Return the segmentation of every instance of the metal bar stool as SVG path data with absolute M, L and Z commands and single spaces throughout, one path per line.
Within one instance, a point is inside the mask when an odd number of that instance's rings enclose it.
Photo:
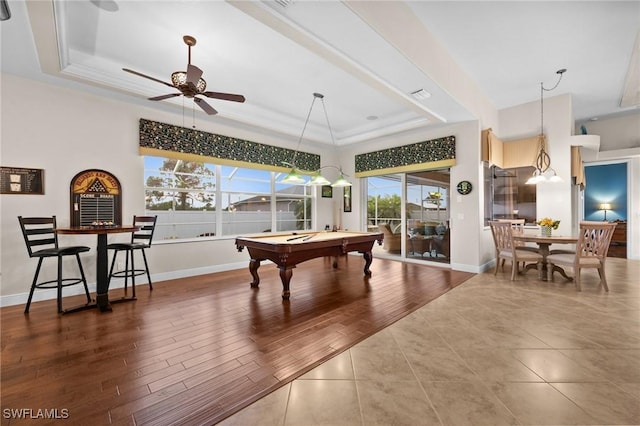
M 89 247 L 83 246 L 75 246 L 59 247 L 56 231 L 56 216 L 48 217 L 26 217 L 18 216 L 18 218 L 27 249 L 30 258 L 35 258 L 39 259 L 24 312 L 28 314 L 35 288 L 57 288 L 57 308 L 59 313 L 63 313 L 62 304 L 62 288 L 73 285 L 83 283 L 88 304 L 91 300 L 79 253 L 91 251 Z M 43 260 L 50 257 L 57 257 L 57 279 L 38 283 L 38 279 Z M 62 272 L 62 261 L 64 256 L 76 256 L 81 278 L 64 278 Z
M 127 243 L 113 243 L 106 246 L 110 250 L 114 250 L 114 254 L 109 273 L 109 283 L 114 278 L 124 278 L 125 282 L 125 294 L 127 293 L 128 285 L 128 279 L 130 276 L 132 283 L 132 299 L 136 299 L 135 288 L 135 277 L 146 273 L 150 290 L 153 290 L 145 249 L 149 248 L 151 245 L 157 219 L 157 216 L 139 216 L 133 215 L 133 225 L 141 228 L 132 234 L 131 242 Z M 114 272 L 117 256 L 120 251 L 125 252 L 125 269 Z M 141 269 L 135 269 L 134 255 L 135 251 L 141 251 L 145 268 Z M 129 260 L 132 264 L 129 268 Z

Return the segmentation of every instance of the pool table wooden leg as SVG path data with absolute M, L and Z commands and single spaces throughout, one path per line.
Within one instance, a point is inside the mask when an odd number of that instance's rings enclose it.
M 365 258 L 364 274 L 368 276 L 371 276 L 372 274 L 369 268 L 372 262 L 372 253 L 373 252 L 370 251 L 366 252 L 362 252 L 364 260 Z
M 259 285 L 260 279 L 257 271 L 260 265 L 260 260 L 258 259 L 252 259 L 250 260 L 249 269 L 251 274 L 253 278 L 253 280 L 250 284 L 252 288 L 257 288 Z
M 294 268 L 288 267 L 280 267 L 280 277 L 283 285 L 282 300 L 289 300 L 290 296 L 290 282 L 292 275 L 292 269 Z

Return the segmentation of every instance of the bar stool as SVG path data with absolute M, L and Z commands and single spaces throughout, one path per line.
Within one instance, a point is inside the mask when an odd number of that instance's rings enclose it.
M 149 269 L 145 252 L 151 245 L 157 219 L 157 216 L 139 216 L 133 215 L 133 225 L 141 228 L 132 234 L 131 242 L 127 243 L 112 243 L 107 246 L 107 250 L 114 250 L 114 254 L 109 273 L 109 284 L 112 278 L 125 278 L 125 284 L 124 288 L 126 294 L 128 286 L 128 279 L 130 276 L 132 283 L 132 298 L 135 299 L 135 277 L 146 273 L 150 290 L 153 290 Z M 124 270 L 114 272 L 117 256 L 120 251 L 124 251 L 126 260 Z M 142 253 L 145 269 L 136 269 L 134 261 L 134 253 L 139 250 Z M 131 268 L 129 268 L 129 261 L 131 261 Z
M 18 216 L 18 218 L 27 249 L 30 258 L 39 258 L 38 263 L 26 305 L 24 313 L 29 313 L 30 306 L 34 292 L 36 288 L 57 288 L 57 304 L 58 312 L 62 314 L 62 288 L 73 285 L 83 283 L 88 304 L 91 300 L 79 253 L 91 251 L 89 247 L 83 246 L 75 246 L 59 247 L 56 231 L 56 216 L 48 217 L 26 217 Z M 43 260 L 50 257 L 57 257 L 57 279 L 38 283 L 38 279 Z M 76 256 L 81 278 L 64 278 L 62 272 L 62 259 L 66 256 Z

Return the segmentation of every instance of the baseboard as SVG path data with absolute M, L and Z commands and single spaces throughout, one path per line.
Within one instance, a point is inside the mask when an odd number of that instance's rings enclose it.
M 182 270 L 156 274 L 152 274 L 152 278 L 153 282 L 158 282 L 195 276 L 238 269 L 247 268 L 248 262 L 234 263 Z M 2 296 L 0 298 L 0 307 L 12 306 L 17 305 L 26 304 L 29 292 L 26 292 Z M 34 292 L 32 302 L 56 299 L 57 293 L 57 289 L 39 289 Z M 68 287 L 63 290 L 63 296 L 82 295 L 84 291 L 81 285 Z M 111 288 L 124 288 L 124 280 L 119 279 L 112 282 Z M 147 284 L 146 276 L 142 275 L 136 281 L 137 285 Z M 96 283 L 88 283 L 89 291 L 94 294 L 96 290 Z

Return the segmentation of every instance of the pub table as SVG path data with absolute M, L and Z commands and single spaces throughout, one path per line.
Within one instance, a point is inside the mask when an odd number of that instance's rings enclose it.
M 131 233 L 141 229 L 137 226 L 127 225 L 97 225 L 95 226 L 75 226 L 63 228 L 56 228 L 57 234 L 88 235 L 97 235 L 96 274 L 96 303 L 84 305 L 65 311 L 66 313 L 89 309 L 97 307 L 102 312 L 112 312 L 111 303 L 124 301 L 135 300 L 135 298 L 127 298 L 117 299 L 110 302 L 108 296 L 109 285 L 107 239 L 108 234 L 121 233 Z

